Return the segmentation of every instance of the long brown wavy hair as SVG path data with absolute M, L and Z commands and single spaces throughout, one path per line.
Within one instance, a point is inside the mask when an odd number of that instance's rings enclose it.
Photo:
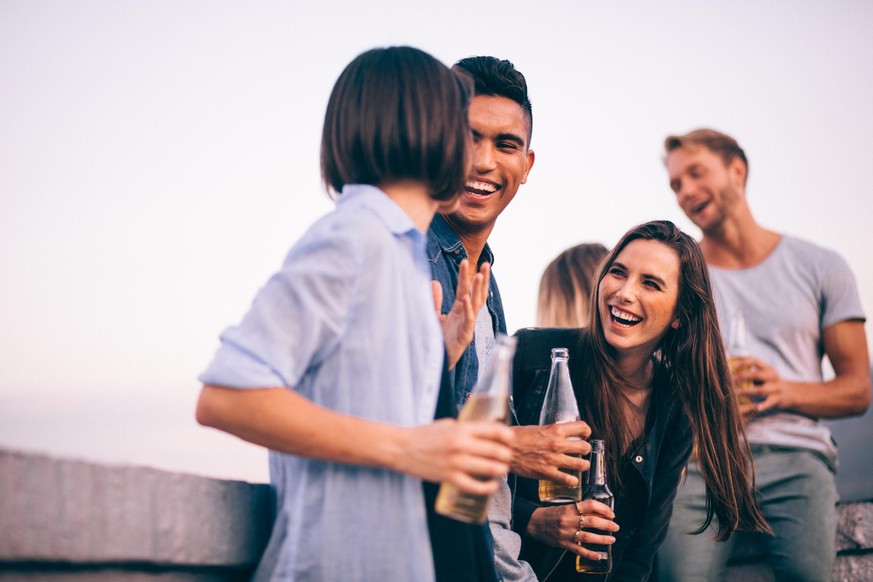
M 629 384 L 619 371 L 615 350 L 606 342 L 599 307 L 601 281 L 622 250 L 633 240 L 656 240 L 675 250 L 680 262 L 679 285 L 676 314 L 680 322 L 678 328 L 669 327 L 653 357 L 655 365 L 654 390 L 667 393 L 653 394 L 653 398 L 667 398 L 680 401 L 692 428 L 698 464 L 706 484 L 707 511 L 705 521 L 695 533 L 702 533 L 717 516 L 717 540 L 727 540 L 734 531 L 770 532 L 770 528 L 757 506 L 754 494 L 754 471 L 723 346 L 708 272 L 699 244 L 669 221 L 653 221 L 638 226 L 627 232 L 603 261 L 591 297 L 588 326 L 590 333 L 584 335 L 584 348 L 591 364 L 583 372 L 585 379 L 579 387 L 584 418 L 592 426 L 592 438 L 605 437 L 608 459 L 623 460 L 631 451 L 632 434 L 623 396 L 618 387 Z M 609 465 L 610 481 L 620 487 L 619 461 Z

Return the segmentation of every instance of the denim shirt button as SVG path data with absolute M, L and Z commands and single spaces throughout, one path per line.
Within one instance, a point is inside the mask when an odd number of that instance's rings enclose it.
M 641 455 L 637 455 L 634 460 L 635 460 L 636 463 L 640 463 L 643 461 L 643 457 Z

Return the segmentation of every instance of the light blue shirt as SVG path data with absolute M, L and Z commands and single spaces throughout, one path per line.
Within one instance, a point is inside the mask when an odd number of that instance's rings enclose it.
M 281 270 L 260 290 L 242 323 L 225 331 L 215 358 L 199 379 L 204 383 L 239 388 L 288 387 L 319 405 L 347 414 L 402 426 L 419 425 L 433 421 L 443 361 L 443 339 L 433 306 L 430 267 L 424 252 L 425 238 L 401 209 L 382 192 L 373 186 L 345 186 L 335 209 L 312 226 L 290 252 Z M 270 476 L 277 495 L 277 514 L 271 538 L 255 577 L 260 580 L 433 580 L 433 566 L 421 480 L 392 471 L 321 461 L 270 451 Z

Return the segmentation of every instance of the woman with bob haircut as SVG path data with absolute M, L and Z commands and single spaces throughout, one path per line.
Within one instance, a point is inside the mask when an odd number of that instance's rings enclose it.
M 291 249 L 282 267 L 258 293 L 241 323 L 224 331 L 215 358 L 199 378 L 203 383 L 196 414 L 198 421 L 269 449 L 270 474 L 277 505 L 272 535 L 253 579 L 258 580 L 434 580 L 436 576 L 422 481 L 447 481 L 473 494 L 491 494 L 511 458 L 511 430 L 497 423 L 459 423 L 449 418 L 433 422 L 446 364 L 456 360 L 472 336 L 476 313 L 486 298 L 485 275 L 467 273 L 458 290 L 459 301 L 442 330 L 436 313 L 429 265 L 425 255 L 425 234 L 436 210 L 455 204 L 468 172 L 470 135 L 467 110 L 471 94 L 464 80 L 428 54 L 408 46 L 373 49 L 356 57 L 338 77 L 327 106 L 321 148 L 322 179 L 337 202 L 335 210 L 318 220 Z
M 615 496 L 615 510 L 594 500 L 558 505 L 538 505 L 536 482 L 519 479 L 518 494 L 529 502 L 517 504 L 516 527 L 526 534 L 520 556 L 531 564 L 541 580 L 576 580 L 575 555 L 597 560 L 599 555 L 583 548 L 580 543 L 613 544 L 613 568 L 609 580 L 646 580 L 652 571 L 654 557 L 665 536 L 677 487 L 693 446 L 707 484 L 707 515 L 697 534 L 716 518 L 719 540 L 727 539 L 733 531 L 771 531 L 756 503 L 753 490 L 754 474 L 718 326 L 707 268 L 697 243 L 669 221 L 654 221 L 632 228 L 604 259 L 591 297 L 588 327 L 581 329 L 531 329 L 519 331 L 514 373 L 514 396 L 520 424 L 537 424 L 549 373 L 551 348 L 568 347 L 570 373 L 582 418 L 591 426 L 591 438 L 605 440 L 607 480 Z

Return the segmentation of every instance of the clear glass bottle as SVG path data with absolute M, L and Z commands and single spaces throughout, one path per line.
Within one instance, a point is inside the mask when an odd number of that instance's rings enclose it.
M 747 333 L 746 324 L 743 312 L 738 310 L 734 313 L 730 323 L 729 338 L 727 350 L 731 374 L 733 375 L 750 371 L 751 366 L 742 364 L 741 358 L 745 358 L 750 356 L 747 340 Z M 734 380 L 734 384 L 735 390 L 742 390 L 751 388 L 753 385 L 753 381 L 749 379 L 738 381 Z M 738 401 L 740 405 L 750 404 L 752 401 L 749 396 L 743 395 L 738 397 Z
M 590 442 L 592 449 L 590 456 L 590 467 L 584 493 L 583 499 L 594 499 L 614 509 L 614 497 L 607 483 L 605 461 L 605 448 L 603 440 L 593 439 Z M 576 572 L 590 574 L 605 574 L 610 572 L 612 567 L 612 547 L 609 543 L 605 545 L 597 544 L 584 544 L 580 542 L 586 549 L 600 553 L 600 560 L 590 560 L 580 556 L 576 556 Z M 585 530 L 600 535 L 611 535 L 611 533 L 591 528 Z
M 459 422 L 474 421 L 507 421 L 512 366 L 517 339 L 500 334 L 496 339 L 495 353 L 480 380 L 476 385 L 461 410 L 458 418 Z M 488 495 L 473 495 L 462 492 L 449 483 L 442 483 L 437 495 L 435 507 L 437 513 L 468 523 L 483 523 L 487 517 Z
M 544 425 L 581 420 L 579 410 L 570 377 L 568 365 L 569 354 L 567 348 L 560 347 L 552 349 L 550 375 L 540 416 L 540 425 Z M 574 471 L 566 469 L 560 469 L 565 473 L 576 476 L 578 481 L 576 486 L 568 486 L 549 480 L 540 480 L 538 489 L 540 500 L 544 502 L 560 503 L 581 500 L 582 489 L 581 471 Z

